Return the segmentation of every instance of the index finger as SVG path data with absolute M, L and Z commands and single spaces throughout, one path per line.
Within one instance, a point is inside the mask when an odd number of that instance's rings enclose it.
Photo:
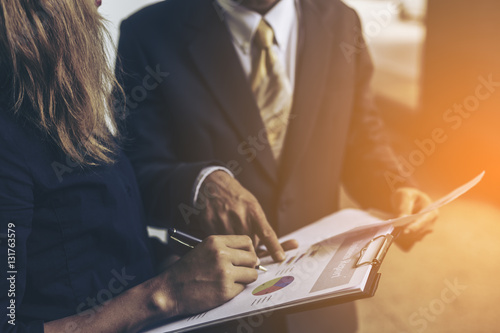
M 242 266 L 255 269 L 255 267 L 259 265 L 260 264 L 260 260 L 254 252 L 250 252 L 238 249 L 228 249 L 228 252 L 230 256 L 230 260 L 233 265 L 236 266 Z
M 261 241 L 266 247 L 268 251 L 272 256 L 273 260 L 278 261 L 283 261 L 285 258 L 285 254 L 283 249 L 274 231 L 267 220 L 264 213 L 260 207 L 254 213 L 253 217 L 252 225 L 256 233 L 259 237 Z
M 223 241 L 225 246 L 232 249 L 243 250 L 255 253 L 255 251 L 252 240 L 248 236 L 244 235 L 228 235 L 224 236 L 217 236 L 219 239 Z

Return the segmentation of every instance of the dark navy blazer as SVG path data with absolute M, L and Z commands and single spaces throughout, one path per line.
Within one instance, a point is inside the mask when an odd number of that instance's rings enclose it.
M 131 113 L 128 123 L 129 135 L 133 141 L 127 151 L 136 172 L 148 215 L 153 223 L 183 227 L 189 222 L 199 222 L 200 211 L 190 203 L 193 185 L 200 171 L 208 165 L 221 164 L 232 170 L 239 182 L 257 198 L 268 219 L 281 236 L 338 210 L 340 183 L 363 206 L 389 210 L 392 187 L 408 186 L 409 181 L 400 177 L 395 182 L 387 181 L 387 175 L 399 175 L 397 161 L 391 149 L 378 112 L 373 106 L 369 88 L 372 66 L 361 32 L 360 22 L 356 13 L 339 0 L 299 0 L 301 15 L 295 88 L 292 113 L 280 163 L 276 163 L 265 139 L 265 127 L 223 18 L 224 14 L 213 0 L 168 0 L 145 8 L 123 22 L 118 50 L 120 75 L 127 95 L 126 107 Z
M 3 310 L 0 322 L 0 332 L 43 332 L 43 322 L 78 314 L 92 320 L 94 313 L 91 308 L 152 277 L 153 273 L 152 263 L 143 216 L 142 206 L 134 173 L 127 159 L 120 153 L 116 164 L 83 169 L 68 159 L 56 145 L 27 123 L 10 115 L 0 107 L 0 264 L 1 270 L 0 295 L 0 306 Z M 12 319 L 4 314 L 11 301 L 15 301 L 15 327 L 7 322 Z M 7 258 L 9 243 L 15 251 L 15 262 Z M 4 276 L 8 270 L 7 277 L 13 276 L 14 285 Z M 77 329 L 69 327 L 71 332 Z

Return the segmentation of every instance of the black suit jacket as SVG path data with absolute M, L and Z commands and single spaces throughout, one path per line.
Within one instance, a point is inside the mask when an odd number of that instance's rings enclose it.
M 118 72 L 127 95 L 126 106 L 130 112 L 127 124 L 130 137 L 129 155 L 137 173 L 148 214 L 152 220 L 178 226 L 196 219 L 198 211 L 191 206 L 192 187 L 199 172 L 208 165 L 227 165 L 235 174 L 237 179 L 258 199 L 271 223 L 282 235 L 338 210 L 340 182 L 361 205 L 387 209 L 391 188 L 384 178 L 384 172 L 388 170 L 397 173 L 397 165 L 382 130 L 381 119 L 372 104 L 369 92 L 369 81 L 372 71 L 372 64 L 361 34 L 360 22 L 355 12 L 338 0 L 302 0 L 299 45 L 293 107 L 281 163 L 276 163 L 268 146 L 262 144 L 264 124 L 235 50 L 221 10 L 214 0 L 172 0 L 149 6 L 122 22 L 119 46 Z
M 139 191 L 133 170 L 125 155 L 121 151 L 116 157 L 116 164 L 81 168 L 71 160 L 56 143 L 30 122 L 20 115 L 36 113 L 32 110 L 23 108 L 15 117 L 9 107 L 13 101 L 5 95 L 0 105 L 0 258 L 6 268 L 0 280 L 0 306 L 4 314 L 0 318 L 0 332 L 17 332 L 44 333 L 43 323 L 78 314 L 91 315 L 92 299 L 100 304 L 108 300 L 109 296 L 103 297 L 103 290 L 115 296 L 153 277 L 154 272 Z M 7 263 L 15 263 L 15 293 L 7 293 L 11 287 L 7 272 Z M 12 300 L 15 300 L 15 327 L 8 322 L 11 318 L 7 316 Z M 15 244 L 15 262 L 12 262 L 12 248 Z M 0 88 L 4 73 L 0 71 Z M 3 94 L 6 90 L 0 90 L 0 101 Z

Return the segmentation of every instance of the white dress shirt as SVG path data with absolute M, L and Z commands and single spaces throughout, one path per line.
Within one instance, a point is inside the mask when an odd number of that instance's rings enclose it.
M 270 10 L 264 16 L 241 5 L 238 0 L 216 0 L 220 7 L 220 13 L 224 19 L 231 36 L 235 50 L 238 56 L 245 74 L 249 80 L 252 72 L 252 60 L 256 57 L 257 49 L 253 47 L 253 37 L 262 18 L 273 28 L 276 42 L 273 49 L 285 71 L 288 77 L 293 92 L 295 80 L 295 73 L 297 54 L 297 50 L 299 31 L 299 11 L 298 0 L 281 0 Z M 193 187 L 193 202 L 196 202 L 202 184 L 209 175 L 215 171 L 222 170 L 235 177 L 227 168 L 221 167 L 207 167 L 202 170 L 197 178 Z
M 216 0 L 222 9 L 221 11 L 230 33 L 232 37 L 233 44 L 247 78 L 250 78 L 252 71 L 252 59 L 255 59 L 257 50 L 252 48 L 254 35 L 262 18 L 272 27 L 274 32 L 276 41 L 273 50 L 284 68 L 293 90 L 295 78 L 295 70 L 297 54 L 297 49 L 299 30 L 299 8 L 297 0 L 281 0 L 263 16 L 258 13 L 244 7 L 236 0 Z

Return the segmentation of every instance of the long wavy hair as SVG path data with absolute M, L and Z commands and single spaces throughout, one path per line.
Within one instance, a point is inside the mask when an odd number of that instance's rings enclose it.
M 33 123 L 56 142 L 69 157 L 81 165 L 94 165 L 113 162 L 118 143 L 116 131 L 117 123 L 113 108 L 112 97 L 118 86 L 110 62 L 110 55 L 106 48 L 106 42 L 109 37 L 103 18 L 99 15 L 93 0 L 0 0 L 0 54 L 10 71 L 10 78 L 13 84 L 12 89 L 13 110 Z

